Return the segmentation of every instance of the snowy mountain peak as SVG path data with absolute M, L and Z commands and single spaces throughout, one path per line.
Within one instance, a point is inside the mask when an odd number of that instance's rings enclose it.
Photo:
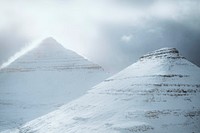
M 41 133 L 45 132 L 52 133 L 60 133 L 64 132 L 71 133 L 119 133 L 166 133 L 170 132 L 175 133 L 200 133 L 199 123 L 200 125 L 200 68 L 180 56 L 177 50 L 172 48 L 164 48 L 150 53 L 144 56 L 143 59 L 149 59 L 144 61 L 138 61 L 122 71 L 94 87 L 81 97 L 63 106 L 57 110 L 44 116 L 27 123 L 16 130 L 16 132 L 25 133 Z
M 89 70 L 87 71 L 96 70 L 103 70 L 100 66 L 93 63 L 76 53 L 70 50 L 66 49 L 54 39 L 50 37 L 41 42 L 38 46 L 20 57 L 7 67 L 3 69 L 2 70 L 2 71 L 11 72 L 22 71 L 20 72 L 39 71 L 37 70 L 44 71 L 63 71 L 80 69 L 81 70 Z
M 36 118 L 47 113 L 56 109 L 60 106 L 74 99 L 79 97 L 85 93 L 90 88 L 109 76 L 109 73 L 105 72 L 100 66 L 95 64 L 91 62 L 74 52 L 66 49 L 60 44 L 52 38 L 48 38 L 32 49 L 30 51 L 25 53 L 15 60 L 9 65 L 0 70 L 0 131 L 10 128 L 16 127 L 26 122 Z
M 180 57 L 179 51 L 175 48 L 161 48 L 163 49 L 156 50 L 152 52 L 148 53 L 147 54 L 142 56 L 140 59 L 141 60 L 149 59 L 162 58 L 170 58 L 174 59 L 179 58 L 185 58 L 181 56 Z
M 58 45 L 63 46 L 57 42 L 53 37 L 49 37 L 45 39 L 41 42 L 40 46 L 41 45 L 56 45 L 54 46 Z
M 49 38 L 44 39 L 39 45 L 37 49 L 41 49 L 47 51 L 64 50 L 63 49 L 67 50 L 65 48 L 53 38 L 51 37 L 47 37 Z
M 57 44 L 57 41 L 52 37 L 47 37 L 47 38 L 42 41 L 45 42 L 56 42 Z

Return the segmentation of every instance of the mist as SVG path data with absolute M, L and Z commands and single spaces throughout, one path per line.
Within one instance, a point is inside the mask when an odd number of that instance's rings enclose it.
M 54 38 L 66 48 L 73 50 L 105 68 L 106 70 L 116 72 L 135 62 L 141 56 L 149 51 L 158 49 L 164 47 L 175 47 L 187 58 L 194 63 L 200 66 L 200 48 L 199 43 L 200 39 L 200 0 L 139 0 L 102 0 L 98 1 L 86 0 L 48 0 L 38 1 L 40 0 L 29 1 L 21 0 L 17 1 L 7 0 L 2 0 L 0 3 L 0 15 L 1 19 L 0 26 L 0 62 L 1 64 L 9 59 L 13 55 L 20 51 L 23 47 L 31 45 L 36 40 L 44 39 L 50 36 Z

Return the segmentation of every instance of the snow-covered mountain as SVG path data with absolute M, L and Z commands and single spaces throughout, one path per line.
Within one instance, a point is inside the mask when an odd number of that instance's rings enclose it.
M 10 131 L 24 133 L 42 133 L 46 132 L 51 133 L 133 133 L 137 132 L 142 133 L 200 133 L 200 74 L 200 68 L 190 62 L 178 54 L 180 53 L 174 48 L 163 48 L 147 54 L 143 56 L 135 63 L 124 70 L 113 76 L 89 90 L 87 94 L 61 107 L 57 110 L 39 118 L 25 124 L 17 129 Z
M 45 40 L 38 46 L 21 57 L 19 58 L 10 65 L 4 69 L 0 70 L 0 131 L 10 128 L 18 126 L 26 122 L 48 113 L 56 109 L 60 106 L 70 101 L 75 98 L 79 97 L 83 94 L 90 88 L 96 84 L 102 81 L 109 76 L 101 67 L 91 62 L 79 55 L 72 51 L 66 49 L 52 38 L 49 38 Z

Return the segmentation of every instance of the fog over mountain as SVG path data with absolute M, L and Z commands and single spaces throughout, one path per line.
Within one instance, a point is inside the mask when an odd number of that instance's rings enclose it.
M 10 64 L 6 65 L 0 69 L 0 132 L 6 129 L 17 127 L 29 121 L 56 109 L 60 106 L 72 100 L 81 96 L 91 87 L 102 81 L 110 75 L 100 66 L 88 60 L 74 52 L 65 48 L 55 40 L 52 38 L 47 38 L 41 42 L 36 46 L 32 49 L 15 60 Z
M 124 68 L 129 65 L 146 52 L 163 47 L 176 47 L 191 61 L 200 66 L 200 48 L 199 44 L 200 28 L 200 0 L 103 0 L 99 1 L 87 0 L 65 0 L 39 0 L 30 1 L 22 0 L 17 1 L 7 0 L 0 0 L 0 15 L 1 19 L 0 26 L 0 63 L 4 62 L 22 48 L 37 39 L 43 39 L 49 36 L 53 37 L 65 47 L 73 50 L 88 58 L 98 64 L 102 65 L 105 69 L 116 72 Z

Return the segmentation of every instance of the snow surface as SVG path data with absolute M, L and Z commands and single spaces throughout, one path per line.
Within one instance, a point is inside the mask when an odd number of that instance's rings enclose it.
M 139 61 L 94 87 L 86 94 L 75 100 L 61 107 L 57 110 L 27 123 L 17 129 L 10 130 L 3 132 L 24 133 L 91 133 L 141 133 L 143 132 L 148 133 L 200 133 L 200 115 L 200 68 L 185 59 L 184 57 L 180 56 L 176 49 L 168 48 L 164 48 L 153 52 L 141 57 Z
M 36 48 L 19 58 L 9 66 L 1 70 L 0 71 L 0 131 L 11 128 L 18 127 L 26 122 L 48 113 L 67 103 L 73 99 L 77 98 L 84 94 L 87 90 L 104 79 L 109 76 L 101 67 L 91 62 L 72 51 L 66 49 L 59 44 L 51 38 L 45 40 Z

